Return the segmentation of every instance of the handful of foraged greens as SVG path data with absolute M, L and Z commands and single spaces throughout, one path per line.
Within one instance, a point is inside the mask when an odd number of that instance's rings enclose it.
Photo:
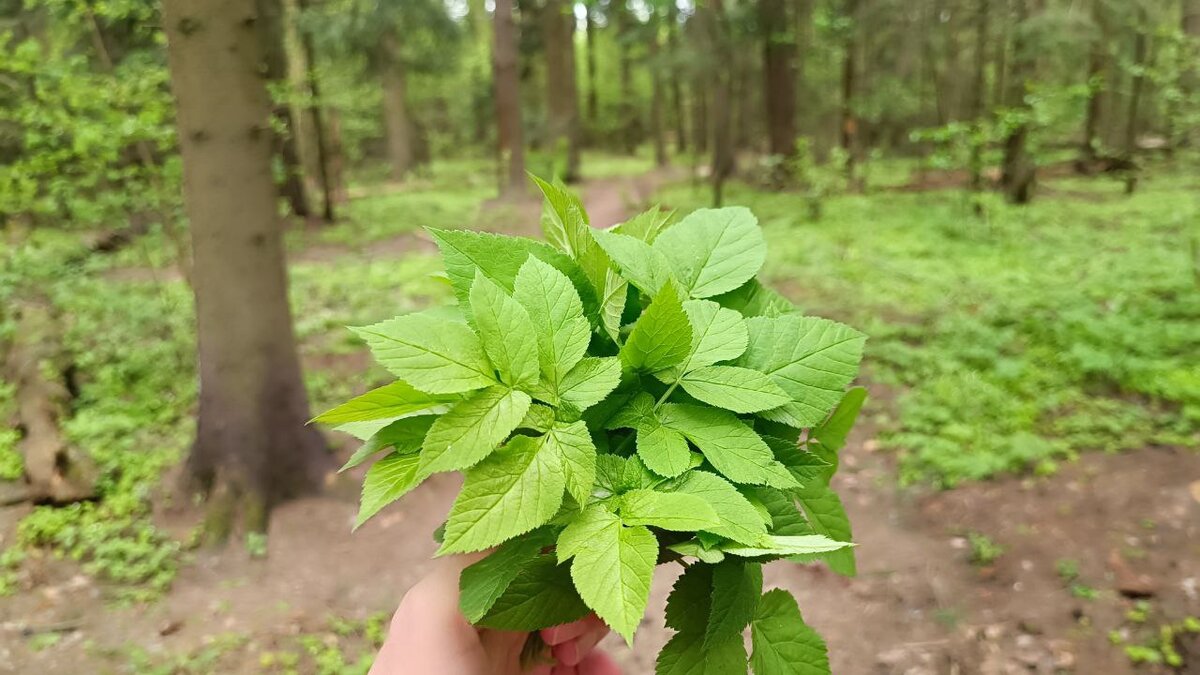
M 755 279 L 766 257 L 767 244 L 754 216 L 745 208 L 700 209 L 677 221 L 655 208 L 607 231 L 591 229 L 580 201 L 560 186 L 538 181 L 547 201 L 542 223 L 548 242 L 467 231 L 433 230 L 458 307 L 422 311 L 354 329 L 396 379 L 316 418 L 365 440 L 346 468 L 383 453 L 366 473 L 358 525 L 435 473 L 461 471 L 466 479 L 441 532 L 439 555 L 497 549 L 461 574 L 461 611 L 478 626 L 527 632 L 576 620 L 592 610 L 630 643 L 646 608 L 655 565 L 677 561 L 686 567 L 669 598 L 665 623 L 677 632 L 658 657 L 658 673 L 816 673 L 829 671 L 823 639 L 804 623 L 795 600 L 785 590 L 762 591 L 762 564 L 774 560 L 823 561 L 842 575 L 855 573 L 849 523 L 829 480 L 837 468 L 837 456 L 866 396 L 862 388 L 846 389 L 856 375 L 866 337 L 843 324 L 799 313 L 788 301 Z M 749 625 L 753 652 L 748 656 L 742 638 Z

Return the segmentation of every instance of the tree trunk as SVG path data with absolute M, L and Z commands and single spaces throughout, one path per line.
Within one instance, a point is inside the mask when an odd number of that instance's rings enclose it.
M 794 62 L 795 93 L 800 103 L 795 111 L 796 127 L 799 134 L 808 135 L 816 123 L 816 112 L 807 110 L 804 104 L 812 100 L 812 88 L 807 81 L 805 65 L 815 40 L 813 21 L 814 9 L 814 0 L 791 0 L 794 4 L 794 20 L 793 33 L 795 45 Z
M 383 93 L 382 97 L 388 158 L 393 180 L 403 180 L 414 167 L 415 159 L 413 131 L 414 127 L 407 100 L 407 85 L 405 68 L 395 36 L 389 31 L 383 36 L 378 59 Z
M 498 145 L 502 166 L 506 167 L 500 185 L 501 195 L 516 195 L 524 192 L 525 172 L 518 64 L 518 36 L 513 14 L 513 0 L 496 0 L 493 22 L 493 64 L 496 116 L 498 127 Z
M 258 68 L 262 57 L 254 26 L 257 20 L 254 4 L 243 0 L 165 0 L 163 14 L 184 173 L 184 198 L 192 232 L 200 388 L 197 435 L 186 465 L 188 478 L 208 499 L 207 535 L 214 541 L 228 537 L 238 515 L 249 531 L 265 531 L 269 509 L 279 502 L 320 488 L 331 461 L 319 431 L 305 425 L 310 413 L 300 369 L 288 301 L 283 241 L 271 168 L 270 101 Z
M 789 21 L 785 0 L 760 0 L 759 9 L 763 43 L 764 101 L 770 154 L 792 158 L 796 150 L 795 106 L 796 102 L 794 83 L 796 78 L 794 66 L 795 54 L 795 39 L 791 31 L 792 25 Z
M 333 172 L 331 168 L 332 159 L 326 134 L 325 123 L 321 101 L 321 88 L 316 72 L 316 58 L 312 35 L 307 31 L 302 30 L 298 35 L 303 54 L 306 83 L 310 100 L 309 114 L 312 121 L 318 176 L 322 190 L 323 204 L 322 217 L 325 222 L 332 223 L 335 219 L 334 203 L 344 203 L 346 190 L 341 171 Z M 307 7 L 307 0 L 297 0 L 297 8 L 303 12 Z M 336 112 L 330 111 L 331 116 Z
M 275 150 L 280 158 L 284 170 L 281 191 L 294 215 L 307 219 L 310 212 L 304 183 L 303 170 L 297 146 L 297 126 L 292 114 L 291 106 L 285 101 L 274 101 L 273 115 L 282 130 L 275 137 Z M 288 72 L 288 61 L 285 39 L 284 7 L 281 0 L 255 0 L 258 16 L 257 26 L 262 47 L 264 76 L 274 85 L 285 85 L 289 83 Z
M 977 215 L 982 214 L 982 205 L 978 198 L 984 187 L 983 174 L 983 154 L 985 142 L 983 136 L 985 124 L 986 98 L 986 62 L 989 15 L 989 4 L 992 0 L 976 0 L 974 55 L 974 72 L 971 105 L 971 116 L 974 128 L 970 151 L 969 165 L 970 181 L 969 190 L 975 197 L 973 207 Z
M 649 66 L 652 76 L 651 125 L 653 147 L 656 165 L 660 167 L 668 166 L 668 158 L 666 146 L 664 114 L 665 102 L 665 96 L 662 72 L 659 19 L 657 11 L 652 9 L 650 24 L 650 29 L 652 33 L 649 43 Z
M 1024 204 L 1031 201 L 1036 182 L 1036 167 L 1027 147 L 1029 121 L 1019 121 L 1009 132 L 1004 142 L 1004 154 L 1001 179 L 1007 200 L 1011 203 Z M 1036 0 L 1015 0 L 1016 12 L 1015 36 L 1009 80 L 1008 105 L 1022 115 L 1030 113 L 1026 93 L 1028 79 L 1032 76 L 1036 61 L 1035 49 L 1022 25 L 1028 20 L 1030 13 L 1029 4 Z
M 713 205 L 719 207 L 723 202 L 723 190 L 725 182 L 733 173 L 734 165 L 733 131 L 731 127 L 732 103 L 732 70 L 734 63 L 728 23 L 723 0 L 708 0 L 697 8 L 698 15 L 703 15 L 712 52 L 716 56 L 715 63 L 719 64 L 709 78 L 713 85 L 713 154 L 711 175 L 713 192 Z
M 667 3 L 667 51 L 670 58 L 669 78 L 670 82 L 672 112 L 676 149 L 681 154 L 687 152 L 688 140 L 682 89 L 678 59 L 679 49 L 678 34 L 679 30 L 678 17 L 678 7 L 673 3 Z
M 1133 71 L 1123 148 L 1123 158 L 1127 168 L 1125 172 L 1125 193 L 1130 196 L 1135 192 L 1138 178 L 1135 162 L 1140 105 L 1145 81 L 1144 73 L 1147 59 L 1146 15 L 1143 6 L 1139 5 L 1135 24 L 1134 51 L 1132 58 Z
M 1103 10 L 1103 0 L 1092 0 L 1092 16 L 1098 33 L 1090 48 L 1086 81 L 1089 91 L 1086 105 L 1082 143 L 1080 149 L 1080 158 L 1076 165 L 1079 173 L 1089 174 L 1093 172 L 1098 157 L 1099 135 L 1099 120 L 1102 108 L 1102 98 L 1104 91 L 1101 81 L 1106 63 L 1107 30 Z
M 1186 101 L 1195 101 L 1200 92 L 1200 0 L 1181 0 L 1182 8 L 1182 30 L 1185 40 L 1183 56 L 1188 59 L 1182 75 L 1181 82 Z M 1200 147 L 1200 125 L 1193 124 L 1190 128 L 1184 129 L 1182 142 L 1194 148 Z
M 327 141 L 322 141 L 322 146 L 327 148 L 324 154 L 327 158 L 324 163 L 327 176 L 324 180 L 327 190 L 327 204 L 345 204 L 349 199 L 345 177 L 345 157 L 342 139 L 340 113 L 335 107 L 328 110 Z
M 588 120 L 593 127 L 597 124 L 598 118 L 597 52 L 596 36 L 597 28 L 592 8 L 589 3 L 586 9 L 586 38 L 587 54 L 586 63 L 588 82 L 587 102 Z
M 574 40 L 575 20 L 571 4 L 561 0 L 548 0 L 541 14 L 542 19 L 547 71 L 546 75 L 550 146 L 556 157 L 565 152 L 565 166 L 561 179 L 569 184 L 580 179 L 580 133 Z
M 850 25 L 845 39 L 841 75 L 841 115 L 840 144 L 845 156 L 845 172 L 848 188 L 852 191 L 861 191 L 863 186 L 858 175 L 857 167 L 859 148 L 859 124 L 855 111 L 855 97 L 857 70 L 858 36 L 858 0 L 844 0 L 844 13 Z
M 621 142 L 623 150 L 628 154 L 635 154 L 641 138 L 641 124 L 637 112 L 637 103 L 634 91 L 632 47 L 635 42 L 630 35 L 632 18 L 624 0 L 616 0 L 610 4 L 610 13 L 613 14 L 617 32 L 619 77 L 621 132 Z

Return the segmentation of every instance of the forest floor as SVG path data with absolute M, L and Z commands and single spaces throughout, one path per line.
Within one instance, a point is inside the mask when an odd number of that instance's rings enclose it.
M 1153 644 L 1165 627 L 1200 614 L 1200 464 L 1193 450 L 1169 446 L 1145 447 L 1118 454 L 1089 453 L 1047 476 L 1004 477 L 943 490 L 900 487 L 898 459 L 878 439 L 904 388 L 875 373 L 869 362 L 865 379 L 877 414 L 861 423 L 844 452 L 836 484 L 854 525 L 860 573 L 848 580 L 820 568 L 779 563 L 768 568 L 767 583 L 795 591 L 807 621 L 825 635 L 836 674 L 1048 673 L 1117 674 L 1136 670 L 1121 645 Z M 33 584 L 0 602 L 0 673 L 211 672 L 361 672 L 391 611 L 405 591 L 427 571 L 435 546 L 429 534 L 440 524 L 458 488 L 450 476 L 433 479 L 352 535 L 359 474 L 334 485 L 322 496 L 287 503 L 274 513 L 264 551 L 249 551 L 241 546 L 193 552 L 164 597 L 151 604 L 117 608 L 102 587 L 71 562 L 47 557 L 32 562 Z M 653 172 L 634 177 L 607 177 L 583 184 L 583 197 L 596 226 L 612 225 L 643 206 L 674 173 Z M 631 650 L 611 638 L 608 646 L 630 675 L 652 674 L 655 655 L 668 636 L 662 627 L 663 605 L 676 571 L 662 567 L 655 578 L 650 611 Z M 313 265 L 429 253 L 424 235 L 405 231 L 354 248 L 325 242 L 299 250 L 297 258 Z M 156 515 L 159 526 L 183 538 L 194 524 L 194 510 L 164 502 Z M 306 358 L 306 367 L 341 369 L 347 378 L 367 368 L 364 354 L 351 351 L 336 359 Z M 1180 640 L 1194 671 L 1200 673 L 1200 634 Z M 0 509 L 0 532 L 11 532 L 25 507 Z M 519 211 L 522 223 L 536 222 L 536 202 L 494 205 Z M 806 293 L 783 285 L 799 301 Z

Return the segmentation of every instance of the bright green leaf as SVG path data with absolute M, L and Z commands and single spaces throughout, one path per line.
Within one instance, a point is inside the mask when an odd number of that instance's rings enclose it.
M 738 413 L 751 413 L 778 407 L 787 404 L 790 400 L 787 394 L 774 383 L 770 377 L 752 369 L 730 366 L 716 365 L 697 369 L 683 376 L 679 384 L 690 395 L 703 402 Z
M 709 528 L 705 531 L 749 545 L 757 543 L 766 535 L 766 526 L 759 517 L 753 505 L 731 484 L 715 474 L 699 470 L 688 472 L 674 486 L 675 491 L 694 495 L 702 498 L 711 506 L 721 520 L 721 525 Z
M 647 243 L 633 237 L 608 231 L 593 231 L 593 236 L 606 253 L 622 277 L 631 283 L 644 294 L 653 297 L 671 277 L 671 267 L 669 261 L 659 252 L 655 250 Z
M 629 338 L 621 349 L 620 354 L 623 363 L 632 370 L 643 370 L 651 372 L 666 369 L 679 363 L 690 353 L 692 341 L 691 327 L 673 284 L 666 284 L 635 324 Z
M 675 635 L 660 651 L 656 664 L 655 675 L 744 675 L 747 671 L 747 656 L 742 637 L 728 638 L 712 644 L 704 644 L 704 635 L 699 633 L 682 632 Z
M 624 493 L 621 497 L 620 506 L 621 521 L 627 525 L 643 525 L 657 527 L 668 530 L 690 532 L 718 527 L 721 521 L 713 508 L 704 500 L 697 496 L 680 492 L 663 492 L 647 489 L 635 489 Z
M 440 472 L 459 470 L 475 465 L 494 451 L 519 424 L 530 407 L 531 399 L 527 394 L 500 386 L 494 386 L 478 392 L 456 405 L 433 423 L 425 439 L 421 457 L 421 470 L 424 475 Z
M 657 413 L 663 425 L 678 431 L 699 448 L 709 462 L 721 473 L 734 482 L 750 484 L 763 484 L 784 488 L 797 486 L 796 481 L 774 457 L 766 443 L 749 427 L 734 415 L 726 411 L 686 404 L 663 404 Z
M 739 636 L 753 618 L 762 590 L 763 580 L 762 565 L 728 559 L 714 567 L 712 581 L 712 592 L 710 616 L 705 635 L 706 645 L 734 636 Z
M 762 540 L 761 545 L 753 546 L 728 545 L 721 548 L 728 554 L 744 557 L 775 556 L 787 556 L 821 554 L 846 548 L 853 545 L 846 542 L 839 542 L 821 535 L 796 535 L 792 536 L 768 535 Z
M 661 232 L 666 229 L 670 220 L 674 214 L 674 211 L 664 211 L 656 205 L 626 221 L 615 226 L 610 230 L 623 235 L 627 235 L 651 244 Z
M 584 548 L 598 541 L 610 541 L 613 535 L 607 531 L 621 527 L 620 518 L 603 506 L 594 504 L 577 513 L 561 532 L 557 540 L 556 551 L 559 562 L 564 562 L 573 557 Z
M 654 419 L 640 424 L 637 429 L 636 448 L 638 455 L 650 470 L 664 477 L 675 477 L 691 467 L 691 454 L 686 440 L 682 434 L 672 429 L 663 426 Z
M 550 389 L 556 391 L 563 378 L 583 357 L 587 349 L 591 333 L 590 327 L 584 315 L 578 293 L 568 278 L 555 268 L 531 256 L 522 266 L 515 279 L 513 297 L 526 308 L 535 332 L 542 374 Z
M 492 368 L 477 337 L 466 324 L 423 313 L 416 313 L 398 317 L 373 325 L 351 329 L 365 340 L 377 361 L 395 375 L 416 389 L 434 394 L 451 394 L 479 389 L 496 383 Z
M 472 313 L 486 354 L 491 362 L 500 373 L 502 380 L 513 387 L 529 387 L 537 381 L 539 373 L 539 359 L 536 334 L 529 313 L 525 308 L 477 270 L 469 295 Z
M 755 617 L 751 625 L 751 638 L 753 649 L 751 660 L 756 675 L 830 675 L 830 667 L 825 642 L 813 629 L 805 624 L 795 599 L 784 589 L 775 589 L 764 594 L 759 602 Z
M 596 476 L 596 466 L 597 456 L 595 446 L 584 422 L 577 421 L 572 423 L 555 422 L 541 439 L 547 449 L 559 455 L 565 473 L 566 489 L 580 506 L 587 506 Z
M 387 505 L 397 500 L 418 485 L 420 481 L 417 473 L 418 455 L 410 454 L 392 453 L 373 464 L 367 472 L 363 485 L 360 508 L 355 524 L 355 530 Z
M 553 555 L 541 555 L 523 567 L 501 596 L 495 602 L 488 614 L 476 624 L 482 627 L 508 631 L 531 632 L 575 621 L 584 617 L 589 611 L 575 589 L 567 567 L 557 565 Z
M 646 527 L 622 527 L 601 530 L 591 545 L 582 547 L 576 554 L 571 566 L 571 576 L 580 595 L 588 606 L 615 631 L 631 644 L 633 635 L 644 614 L 648 602 L 651 579 L 658 555 L 658 541 Z
M 436 418 L 431 414 L 398 419 L 371 436 L 351 457 L 339 470 L 339 473 L 358 466 L 375 453 L 393 447 L 398 454 L 409 454 L 418 452 L 431 425 Z
M 467 567 L 461 572 L 459 582 L 459 608 L 468 621 L 477 622 L 484 617 L 517 577 L 521 570 L 538 556 L 542 548 L 553 543 L 553 531 L 543 527 L 526 536 L 506 542 L 486 557 Z
M 580 412 L 598 403 L 616 388 L 621 379 L 621 367 L 619 359 L 615 357 L 585 357 L 562 380 L 558 393 L 561 402 Z
M 395 381 L 389 384 L 372 390 L 334 408 L 316 417 L 313 421 L 326 424 L 337 425 L 354 422 L 401 417 L 420 412 L 442 413 L 448 408 L 448 403 L 454 401 L 456 396 L 434 395 L 419 391 L 404 381 Z
M 848 542 L 852 541 L 852 532 L 850 523 L 840 499 L 836 493 L 825 484 L 813 481 L 792 492 L 806 515 L 810 525 L 816 533 L 837 541 Z M 822 557 L 833 571 L 846 576 L 855 576 L 857 571 L 854 548 L 844 548 Z
M 674 270 L 674 275 L 691 297 L 704 298 L 732 291 L 754 276 L 762 266 L 766 257 L 766 242 L 753 214 L 745 207 L 727 207 L 718 209 L 700 209 L 683 218 L 679 223 L 664 232 L 654 241 L 653 248 L 667 258 Z

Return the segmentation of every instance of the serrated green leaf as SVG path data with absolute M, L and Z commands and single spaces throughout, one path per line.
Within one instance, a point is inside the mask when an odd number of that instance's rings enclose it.
M 605 332 L 616 344 L 620 345 L 620 333 L 629 291 L 629 283 L 614 270 L 610 268 L 605 271 L 603 285 L 599 293 L 600 301 L 599 315 L 601 325 Z
M 724 553 L 718 549 L 707 549 L 697 538 L 670 545 L 666 548 L 682 555 L 695 557 L 702 562 L 712 564 L 719 563 L 725 559 Z
M 462 230 L 445 230 L 427 228 L 442 253 L 446 273 L 461 307 L 469 309 L 469 291 L 477 269 L 507 292 L 513 291 L 515 280 L 523 264 L 532 256 L 554 267 L 570 279 L 581 299 L 585 315 L 597 312 L 599 307 L 596 296 L 587 277 L 579 266 L 571 257 L 547 244 L 533 239 Z
M 773 317 L 797 311 L 796 307 L 786 298 L 774 290 L 764 285 L 757 279 L 753 278 L 733 291 L 711 298 L 722 306 L 736 311 L 745 317 L 765 316 Z
M 806 485 L 815 481 L 824 483 L 828 481 L 827 475 L 833 468 L 829 463 L 814 453 L 804 450 L 794 442 L 769 436 L 763 436 L 764 441 L 768 444 L 777 460 L 786 467 L 800 485 Z
M 581 420 L 571 423 L 555 422 L 541 439 L 547 448 L 560 456 L 565 475 L 566 489 L 580 506 L 587 506 L 596 477 L 596 465 L 597 455 L 595 446 L 585 424 Z
M 388 417 L 379 419 L 344 423 L 333 427 L 334 431 L 348 434 L 361 441 L 366 442 L 374 435 L 387 426 L 401 418 L 397 417 Z
M 766 242 L 753 214 L 745 207 L 727 207 L 718 209 L 700 209 L 683 218 L 679 223 L 664 232 L 654 241 L 653 248 L 667 258 L 674 271 L 674 275 L 691 297 L 704 298 L 732 291 L 753 277 L 762 266 L 766 258 Z
M 663 211 L 660 206 L 656 205 L 649 209 L 613 227 L 611 231 L 621 234 L 631 236 L 647 243 L 652 243 L 657 236 L 668 227 L 668 224 L 675 211 Z
M 562 380 L 558 393 L 561 402 L 580 412 L 598 403 L 616 388 L 621 379 L 621 365 L 618 357 L 585 357 Z
M 632 370 L 643 370 L 651 372 L 666 369 L 679 363 L 690 353 L 692 341 L 691 327 L 673 284 L 666 284 L 634 325 L 632 332 L 620 352 L 622 363 Z
M 602 505 L 594 504 L 577 513 L 567 524 L 558 537 L 556 549 L 558 562 L 564 562 L 573 557 L 584 548 L 597 542 L 611 540 L 612 534 L 605 535 L 607 530 L 614 530 L 620 527 L 620 518 Z
M 709 462 L 721 473 L 734 482 L 765 485 L 784 488 L 797 486 L 796 481 L 774 457 L 766 443 L 748 426 L 731 413 L 717 409 L 685 404 L 663 404 L 657 413 L 663 425 L 679 432 L 699 448 Z
M 528 311 L 477 269 L 469 295 L 472 313 L 486 354 L 493 365 L 500 373 L 502 381 L 511 386 L 525 388 L 535 384 L 539 375 L 539 359 L 536 336 Z
M 500 386 L 493 386 L 478 392 L 456 405 L 434 422 L 425 438 L 421 458 L 421 470 L 423 475 L 464 469 L 473 466 L 492 453 L 517 426 L 524 417 L 531 404 L 531 398 L 523 392 Z
M 839 496 L 830 488 L 821 482 L 811 482 L 792 492 L 804 512 L 813 531 L 837 541 L 850 542 L 853 537 L 850 523 Z M 844 548 L 822 556 L 832 570 L 846 576 L 856 576 L 856 562 L 853 548 Z
M 674 477 L 691 468 L 691 455 L 687 441 L 681 433 L 663 426 L 655 420 L 641 423 L 637 429 L 636 448 L 638 455 L 650 470 L 664 477 Z
M 577 196 L 562 185 L 548 182 L 536 176 L 531 177 L 545 197 L 541 222 L 543 232 L 548 242 L 573 257 L 578 247 L 577 241 L 580 230 L 589 227 L 586 211 L 582 203 Z
M 732 366 L 716 365 L 696 369 L 684 375 L 680 380 L 680 385 L 688 394 L 705 403 L 738 413 L 751 413 L 778 407 L 787 404 L 790 400 L 789 396 L 773 382 L 770 377 L 752 369 Z
M 659 479 L 651 473 L 637 456 L 626 458 L 609 454 L 602 454 L 597 456 L 597 485 L 612 494 L 619 494 L 631 489 L 646 488 L 652 487 Z
M 431 414 L 398 419 L 374 434 L 359 448 L 339 470 L 339 473 L 358 466 L 376 453 L 391 447 L 399 454 L 409 454 L 418 452 L 431 425 L 436 418 Z
M 521 569 L 517 576 L 494 604 L 488 614 L 476 624 L 481 627 L 509 631 L 530 632 L 575 621 L 584 617 L 589 611 L 575 589 L 567 567 L 557 565 L 553 555 L 540 555 Z
M 825 642 L 813 629 L 805 624 L 795 599 L 784 589 L 775 589 L 764 594 L 759 602 L 755 617 L 751 625 L 751 638 L 753 649 L 751 660 L 756 675 L 831 675 Z
M 459 607 L 464 616 L 474 624 L 484 617 L 517 577 L 521 570 L 538 556 L 542 548 L 553 543 L 553 530 L 542 528 L 524 536 L 504 543 L 488 556 L 467 567 L 461 572 L 459 582 Z
M 668 260 L 646 242 L 630 236 L 609 231 L 596 230 L 591 234 L 603 249 L 621 276 L 648 296 L 653 297 L 671 277 L 671 266 Z
M 771 518 L 769 526 L 770 534 L 784 536 L 806 535 L 815 533 L 795 502 L 794 498 L 785 492 L 771 488 L 753 488 L 753 495 L 766 509 Z
M 352 330 L 367 342 L 376 360 L 390 372 L 417 389 L 432 394 L 447 394 L 460 393 L 482 388 L 496 383 L 492 368 L 477 337 L 466 324 L 422 313 L 414 313 Z
M 655 399 L 648 392 L 638 392 L 605 423 L 605 429 L 615 429 L 626 428 L 635 429 L 645 421 L 655 419 L 654 414 Z
M 513 296 L 528 312 L 535 333 L 542 376 L 550 391 L 557 391 L 559 384 L 567 373 L 576 366 L 586 353 L 591 333 L 590 327 L 584 315 L 578 292 L 566 276 L 550 265 L 531 256 L 522 266 L 515 279 Z
M 440 555 L 483 550 L 540 526 L 554 516 L 562 502 L 565 485 L 564 471 L 559 453 L 547 450 L 539 440 L 526 436 L 515 436 L 505 445 L 466 473 L 464 484 L 450 511 Z
M 621 521 L 627 525 L 646 525 L 674 531 L 692 532 L 719 526 L 721 522 L 714 509 L 703 499 L 697 496 L 680 492 L 664 492 L 648 489 L 636 489 L 625 492 L 621 497 L 620 504 Z
M 839 461 L 838 454 L 843 447 L 852 428 L 867 397 L 867 390 L 862 387 L 852 387 L 847 391 L 830 417 L 811 431 L 808 448 L 827 462 L 831 467 L 822 473 L 821 477 L 826 484 L 837 470 Z
M 733 544 L 723 546 L 722 550 L 728 554 L 744 557 L 807 555 L 821 554 L 846 548 L 853 545 L 846 542 L 839 542 L 822 535 L 798 535 L 792 536 L 767 535 L 758 546 L 744 546 Z
M 414 488 L 420 483 L 417 472 L 418 455 L 410 454 L 393 453 L 382 458 L 370 467 L 364 480 L 359 513 L 354 526 L 355 530 L 386 506 L 395 501 Z
M 704 644 L 704 637 L 702 633 L 679 632 L 660 651 L 656 664 L 655 675 L 744 675 L 747 671 L 747 656 L 742 637 L 728 638 L 709 645 Z
M 312 421 L 332 425 L 340 425 L 348 423 L 400 417 L 426 411 L 438 413 L 445 411 L 448 403 L 457 399 L 453 396 L 434 395 L 419 391 L 404 381 L 395 381 L 389 384 L 372 390 L 315 417 Z
M 711 644 L 730 637 L 740 637 L 744 629 L 753 619 L 762 590 L 763 576 L 761 564 L 749 563 L 728 559 L 714 567 L 712 578 L 712 592 L 710 616 L 705 634 L 705 644 Z
M 531 404 L 525 416 L 517 426 L 518 429 L 528 429 L 541 433 L 545 433 L 555 422 L 555 413 L 554 409 L 544 405 L 536 404 Z
M 760 413 L 765 418 L 799 427 L 809 427 L 822 421 L 844 395 L 846 386 L 856 377 L 866 337 L 845 325 L 824 319 L 794 315 L 785 315 L 773 318 L 758 317 L 746 320 L 751 340 L 745 354 L 734 364 L 755 369 L 769 375 L 793 400 L 785 406 Z
M 677 579 L 667 599 L 665 610 L 665 622 L 666 626 L 680 632 L 703 633 L 707 630 L 712 599 L 713 565 L 689 565 Z
M 717 475 L 697 470 L 686 473 L 674 486 L 675 491 L 697 496 L 705 500 L 713 509 L 721 520 L 721 525 L 709 528 L 705 531 L 748 545 L 758 543 L 766 534 L 767 530 L 752 504 L 731 484 Z
M 737 358 L 744 352 L 748 344 L 748 331 L 744 320 L 737 312 L 720 307 L 717 303 L 707 300 L 690 300 L 683 303 L 693 334 L 693 343 L 691 352 L 676 372 L 682 373 Z
M 580 595 L 588 606 L 616 632 L 624 637 L 627 643 L 632 644 L 632 636 L 644 614 L 648 602 L 651 578 L 657 561 L 658 541 L 646 527 L 622 527 L 599 531 L 592 545 L 583 547 L 576 553 L 571 566 L 571 576 Z

